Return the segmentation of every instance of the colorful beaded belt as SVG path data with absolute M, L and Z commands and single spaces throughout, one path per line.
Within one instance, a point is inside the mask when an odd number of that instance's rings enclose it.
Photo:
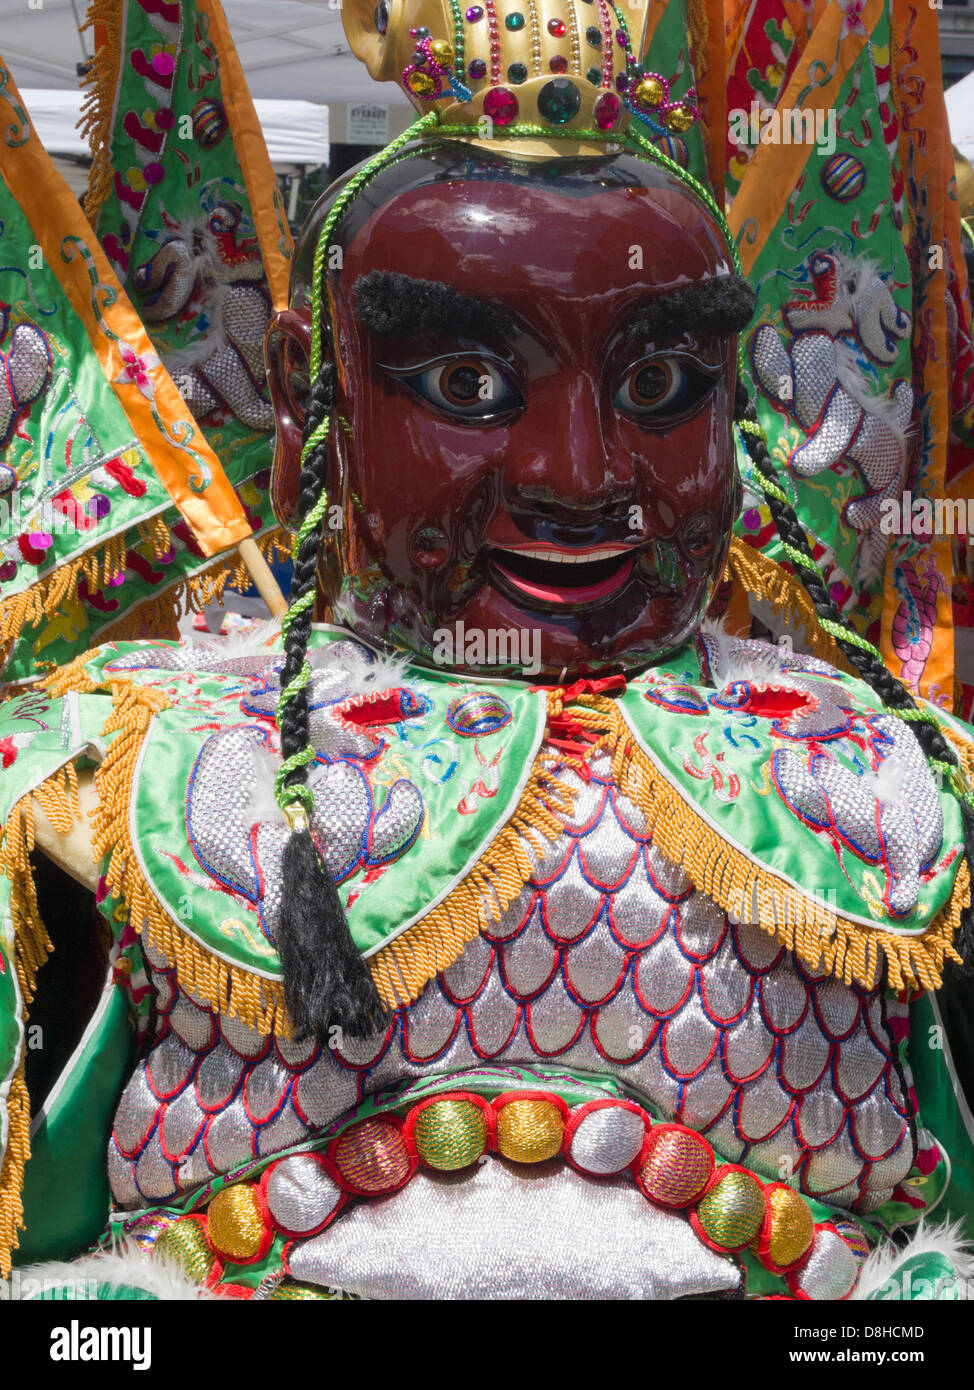
M 407 1185 L 420 1165 L 439 1172 L 458 1172 L 495 1153 L 517 1164 L 534 1164 L 561 1157 L 578 1172 L 595 1178 L 630 1174 L 643 1195 L 659 1208 L 685 1212 L 697 1237 L 713 1251 L 732 1257 L 749 1249 L 767 1271 L 784 1279 L 793 1299 L 838 1301 L 851 1295 L 870 1244 L 860 1227 L 843 1217 L 817 1223 L 806 1199 L 784 1182 L 764 1182 L 740 1165 L 720 1162 L 704 1136 L 680 1124 L 656 1121 L 636 1102 L 619 1098 L 594 1099 L 572 1107 L 552 1091 L 509 1090 L 490 1101 L 472 1091 L 454 1090 L 417 1101 L 402 1114 L 380 1113 L 347 1125 L 321 1152 L 291 1153 L 271 1162 L 257 1181 L 235 1181 L 216 1192 L 203 1213 L 145 1215 L 127 1227 L 145 1247 L 182 1264 L 188 1274 L 218 1294 L 234 1298 L 326 1296 L 287 1279 L 289 1243 L 284 1244 L 281 1274 L 253 1288 L 234 1281 L 226 1266 L 248 1266 L 262 1262 L 277 1237 L 293 1244 L 324 1231 L 351 1200 L 384 1197 Z

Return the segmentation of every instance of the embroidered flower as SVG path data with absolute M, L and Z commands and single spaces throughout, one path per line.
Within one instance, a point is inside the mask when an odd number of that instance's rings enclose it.
M 866 36 L 867 31 L 861 19 L 866 7 L 866 0 L 844 0 L 841 6 L 844 16 L 842 29 L 840 35 L 840 42 L 850 34 Z
M 12 734 L 0 740 L 0 768 L 6 770 L 12 766 L 16 759 L 20 750 L 30 745 L 37 732 L 32 730 Z
M 159 365 L 160 361 L 159 357 L 151 353 L 140 355 L 129 344 L 122 342 L 119 346 L 119 351 L 125 365 L 121 373 L 114 379 L 114 383 L 134 384 L 147 399 L 152 400 L 154 396 L 155 386 L 149 374 L 153 368 Z

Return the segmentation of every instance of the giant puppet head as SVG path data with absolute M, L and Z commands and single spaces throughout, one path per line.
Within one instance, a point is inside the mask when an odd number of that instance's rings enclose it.
M 554 48 L 577 48 L 564 20 L 531 10 L 538 44 L 513 52 L 526 28 L 505 11 L 503 59 L 517 84 L 517 94 L 492 80 L 501 70 L 500 7 L 468 9 L 463 33 L 465 64 L 419 0 L 411 17 L 343 9 L 351 43 L 376 76 L 391 76 L 398 65 L 413 96 L 426 78 L 438 85 L 441 125 L 406 146 L 369 179 L 330 228 L 321 285 L 326 356 L 336 367 L 321 586 L 332 614 L 365 638 L 461 669 L 527 669 L 551 676 L 633 669 L 680 645 L 698 624 L 723 567 L 740 496 L 733 438 L 736 333 L 749 317 L 754 298 L 736 275 L 725 226 L 712 202 L 677 166 L 644 157 L 621 128 L 630 114 L 615 92 L 621 76 L 635 90 L 648 84 L 612 30 L 586 29 L 588 45 L 598 33 L 601 67 L 579 83 Z M 269 336 L 270 379 L 278 426 L 274 483 L 278 514 L 291 524 L 300 510 L 301 435 L 306 407 L 314 255 L 339 185 L 314 210 L 296 248 L 291 309 L 276 318 Z M 506 120 L 505 93 L 533 123 L 527 131 Z M 608 147 L 597 138 L 611 116 L 621 141 Z M 694 114 L 686 102 L 670 104 L 678 126 Z M 577 30 L 576 4 L 559 4 Z M 536 123 L 548 113 L 552 139 Z

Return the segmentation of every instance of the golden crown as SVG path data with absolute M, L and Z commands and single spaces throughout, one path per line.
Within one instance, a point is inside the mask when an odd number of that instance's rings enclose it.
M 342 10 L 344 28 L 351 47 L 377 81 L 398 81 L 421 114 L 437 108 L 443 125 L 468 127 L 471 138 L 498 139 L 507 127 L 528 125 L 543 134 L 571 137 L 572 132 L 600 132 L 608 139 L 622 135 L 634 119 L 650 139 L 670 138 L 688 130 L 698 118 L 694 89 L 678 100 L 670 100 L 668 81 L 640 66 L 649 0 L 639 0 L 624 11 L 605 0 L 381 0 L 345 0 Z

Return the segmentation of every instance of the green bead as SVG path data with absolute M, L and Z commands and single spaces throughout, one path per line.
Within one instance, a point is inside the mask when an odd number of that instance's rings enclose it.
M 589 68 L 586 74 L 587 80 L 594 86 L 598 87 L 601 83 L 601 73 L 599 68 L 592 66 L 594 67 Z
M 523 63 L 518 62 L 510 64 L 507 74 L 509 82 L 516 84 L 520 84 L 527 80 L 528 73 L 528 69 Z
M 523 13 L 519 12 L 513 12 L 505 18 L 505 24 L 507 29 L 513 31 L 518 31 L 524 28 L 525 24 L 525 17 Z

